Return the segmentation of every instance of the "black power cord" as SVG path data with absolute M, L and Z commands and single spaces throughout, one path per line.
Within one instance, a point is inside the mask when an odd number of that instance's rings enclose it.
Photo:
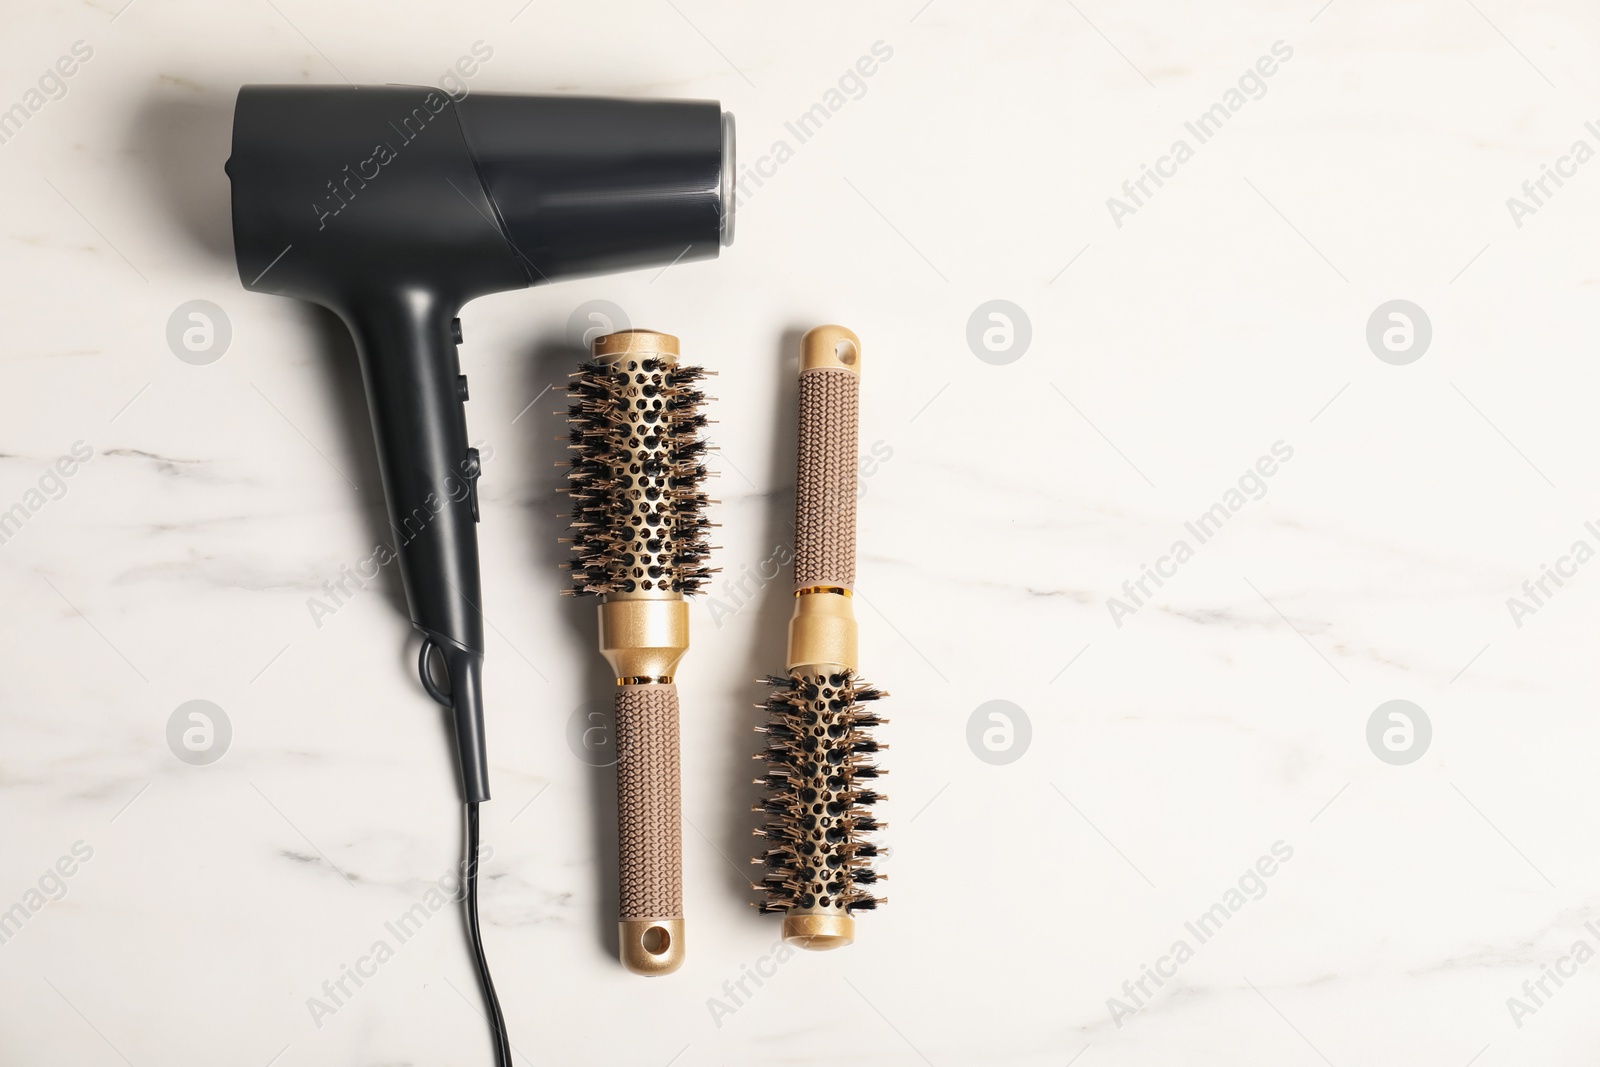
M 484 951 L 477 902 L 478 872 L 478 857 L 480 842 L 480 824 L 479 801 L 466 801 L 466 836 L 463 899 L 469 944 L 473 954 L 476 971 L 484 998 L 494 1044 L 496 1067 L 512 1067 L 511 1052 L 504 1019 Z M 455 710 L 452 696 L 440 690 L 432 675 L 431 658 L 438 648 L 430 636 L 421 643 L 418 665 L 419 677 L 429 696 L 446 709 Z
M 469 801 L 466 805 L 467 829 L 464 901 L 470 947 L 473 953 L 477 974 L 484 997 L 494 1044 L 496 1067 L 512 1067 L 511 1052 L 504 1019 L 491 976 L 483 945 L 477 905 L 479 831 L 479 803 Z

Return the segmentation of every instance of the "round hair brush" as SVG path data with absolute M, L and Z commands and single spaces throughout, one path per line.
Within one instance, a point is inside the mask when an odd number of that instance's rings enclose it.
M 653 331 L 629 330 L 596 338 L 590 359 L 575 373 L 569 389 L 571 530 L 573 594 L 599 595 L 599 648 L 614 670 L 620 874 L 619 938 L 621 963 L 633 973 L 652 976 L 674 972 L 684 959 L 678 698 L 673 675 L 689 643 L 686 595 L 695 593 L 709 575 L 704 458 L 701 369 L 678 364 L 678 339 Z
M 787 674 L 759 680 L 769 687 L 764 704 L 766 748 L 754 757 L 765 762 L 764 799 L 752 809 L 768 818 L 755 832 L 768 846 L 753 862 L 766 868 L 755 888 L 764 895 L 759 910 L 784 914 L 782 936 L 787 943 L 816 951 L 842 947 L 854 941 L 854 913 L 885 903 L 871 891 L 880 879 L 871 864 L 879 849 L 865 836 L 882 827 L 869 812 L 880 796 L 874 788 L 882 772 L 872 762 L 880 747 L 869 730 L 883 721 L 871 708 L 885 694 L 858 677 L 856 622 L 854 618 L 856 472 L 860 343 L 851 330 L 832 325 L 813 328 L 802 339 L 794 557 L 795 605 L 788 632 Z

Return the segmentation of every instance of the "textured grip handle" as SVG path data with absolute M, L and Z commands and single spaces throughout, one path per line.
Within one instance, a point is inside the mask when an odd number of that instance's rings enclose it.
M 858 404 L 859 382 L 856 370 L 833 366 L 822 366 L 802 371 L 799 386 L 799 420 L 796 507 L 795 581 L 797 590 L 817 585 L 853 588 L 855 582 Z
M 623 922 L 682 918 L 683 908 L 679 743 L 679 706 L 676 687 L 672 683 L 617 686 L 615 700 L 619 836 L 620 918 Z

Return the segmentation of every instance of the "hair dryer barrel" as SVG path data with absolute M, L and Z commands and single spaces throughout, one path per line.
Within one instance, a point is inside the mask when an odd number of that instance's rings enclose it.
M 297 296 L 330 306 L 378 288 L 417 285 L 461 303 L 475 296 L 578 275 L 624 270 L 714 256 L 732 237 L 734 154 L 732 120 L 715 102 L 626 100 L 479 93 L 456 101 L 438 89 L 247 86 L 238 93 L 231 161 L 236 257 L 245 288 Z
M 488 799 L 480 678 L 484 642 L 476 532 L 479 456 L 468 445 L 456 314 L 469 298 L 579 274 L 643 267 L 712 256 L 731 238 L 733 151 L 731 122 L 715 103 L 474 94 L 460 100 L 426 87 L 245 86 L 238 94 L 230 162 L 235 252 L 244 287 L 308 300 L 334 310 L 351 330 L 360 356 L 389 513 L 412 621 L 444 659 L 451 691 L 441 694 L 423 667 L 423 684 L 455 713 L 464 792 L 469 801 Z

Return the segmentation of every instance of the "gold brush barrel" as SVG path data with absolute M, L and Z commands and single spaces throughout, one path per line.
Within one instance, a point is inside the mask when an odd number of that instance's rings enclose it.
M 878 849 L 864 836 L 880 828 L 867 809 L 882 797 L 870 787 L 880 774 L 870 758 L 879 748 L 866 731 L 882 721 L 868 706 L 884 694 L 858 679 L 857 625 L 854 612 L 860 341 L 851 330 L 832 325 L 813 328 L 802 340 L 795 524 L 795 604 L 788 632 L 787 677 L 768 678 L 768 748 L 756 758 L 766 760 L 768 796 L 755 810 L 768 814 L 768 823 L 756 832 L 770 847 L 754 861 L 768 868 L 757 888 L 766 894 L 763 910 L 784 913 L 782 937 L 795 946 L 821 951 L 851 944 L 856 933 L 852 913 L 882 903 L 863 888 L 879 881 L 870 864 Z
M 678 366 L 678 339 L 652 331 L 632 330 L 596 338 L 590 362 L 574 384 L 573 539 L 579 551 L 573 565 L 576 592 L 598 593 L 599 646 L 615 675 L 619 849 L 619 935 L 621 963 L 632 973 L 657 977 L 677 970 L 684 960 L 679 704 L 673 676 L 689 644 L 686 593 L 693 593 L 706 576 L 702 479 L 699 403 L 704 399 L 692 386 L 702 372 Z

